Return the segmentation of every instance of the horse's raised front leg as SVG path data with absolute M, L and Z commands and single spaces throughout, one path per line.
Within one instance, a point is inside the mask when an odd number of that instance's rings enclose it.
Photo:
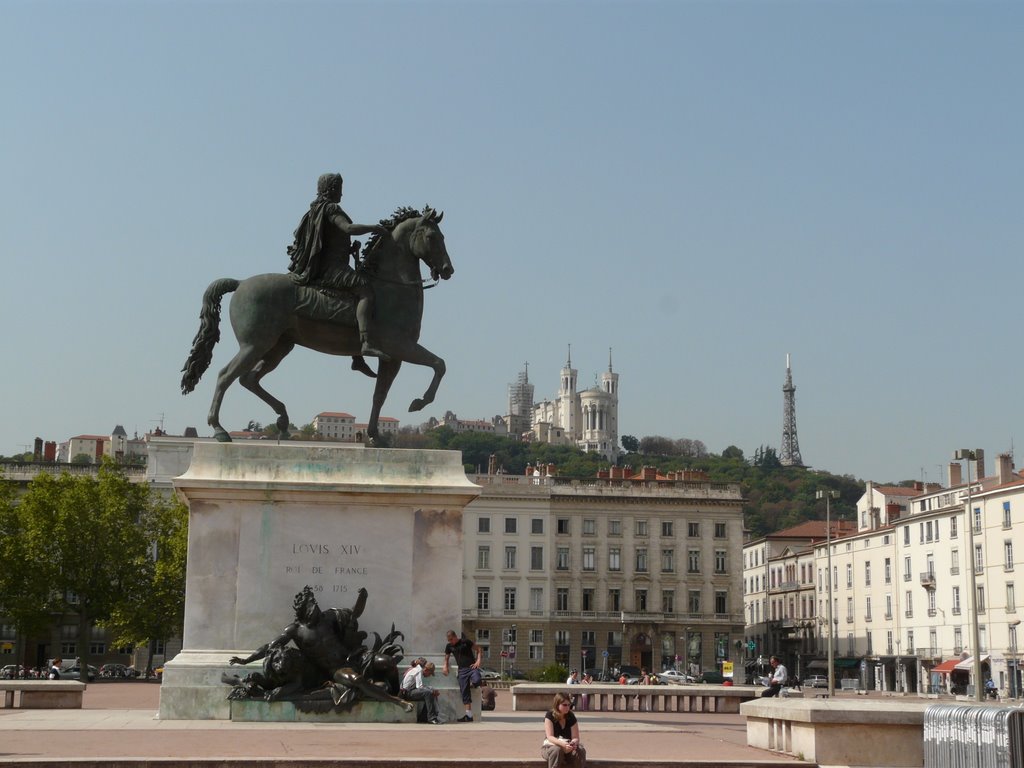
M 425 406 L 433 402 L 441 381 L 446 371 L 446 366 L 444 360 L 417 343 L 401 357 L 405 362 L 430 367 L 433 371 L 433 376 L 429 386 L 421 398 L 414 399 L 408 408 L 410 412 L 422 410 Z
M 270 406 L 278 416 L 276 423 L 282 439 L 286 439 L 289 435 L 289 421 L 286 406 L 263 388 L 260 382 L 263 377 L 275 369 L 284 357 L 288 355 L 294 347 L 294 342 L 282 339 L 250 370 L 240 376 L 239 381 L 241 385 L 256 395 Z
M 367 427 L 367 436 L 369 444 L 374 444 L 379 437 L 378 428 L 379 416 L 392 384 L 398 373 L 402 364 L 401 360 L 392 358 L 388 360 L 381 359 L 379 363 L 371 411 Z
M 229 434 L 221 425 L 219 421 L 219 412 L 225 392 L 236 379 L 250 371 L 261 359 L 265 350 L 247 344 L 242 346 L 232 360 L 219 372 L 208 417 L 208 425 L 214 429 L 214 437 L 221 442 L 232 442 Z

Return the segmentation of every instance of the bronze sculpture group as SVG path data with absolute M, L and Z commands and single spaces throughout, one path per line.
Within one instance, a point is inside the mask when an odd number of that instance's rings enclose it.
M 339 174 L 325 174 L 319 179 L 317 195 L 295 231 L 288 274 L 261 274 L 242 280 L 223 278 L 213 281 L 204 293 L 198 331 L 183 369 L 182 394 L 191 393 L 212 361 L 213 349 L 220 336 L 221 300 L 226 293 L 236 292 L 228 310 L 240 350 L 218 375 L 208 416 L 216 440 L 230 442 L 229 434 L 220 423 L 220 408 L 225 391 L 236 380 L 274 409 L 281 437 L 288 437 L 289 421 L 286 406 L 262 387 L 261 381 L 298 345 L 329 354 L 353 357 L 352 368 L 377 378 L 366 436 L 372 442 L 378 438 L 378 421 L 383 404 L 403 361 L 432 368 L 433 378 L 422 396 L 413 400 L 408 409 L 416 412 L 432 402 L 445 372 L 445 361 L 419 344 L 425 281 L 420 277 L 419 262 L 427 264 L 433 282 L 450 279 L 454 272 L 439 225 L 444 215 L 426 206 L 423 211 L 403 207 L 378 225 L 355 225 L 339 205 L 343 181 Z M 359 264 L 359 244 L 352 235 L 370 234 Z M 375 374 L 365 362 L 364 355 L 378 358 L 378 369 Z
M 359 629 L 358 620 L 365 607 L 368 594 L 366 588 L 360 588 L 355 605 L 350 609 L 320 609 L 312 589 L 307 585 L 294 599 L 295 618 L 278 637 L 262 646 L 245 658 L 231 657 L 230 665 L 243 665 L 262 660 L 262 670 L 244 676 L 224 675 L 222 681 L 233 686 L 228 699 L 261 699 L 269 702 L 289 701 L 302 711 L 313 712 L 349 709 L 361 699 L 391 703 L 412 712 L 412 704 L 399 698 L 399 666 L 404 654 L 403 647 L 396 641 L 404 636 L 393 627 L 384 639 L 374 632 L 375 641 L 371 647 L 366 646 L 367 633 Z

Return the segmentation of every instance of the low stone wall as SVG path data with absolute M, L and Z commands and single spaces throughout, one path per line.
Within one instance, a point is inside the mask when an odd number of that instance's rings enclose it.
M 0 684 L 0 689 L 4 694 L 4 707 L 9 708 L 15 707 L 15 693 L 20 692 L 18 706 L 23 709 L 53 709 L 74 708 L 81 709 L 86 684 L 79 681 L 17 680 L 2 680 Z
M 907 699 L 791 699 L 773 698 L 746 702 L 739 708 L 747 723 L 747 745 L 790 755 L 823 766 L 884 766 L 888 768 L 919 768 L 924 764 L 923 745 L 924 712 L 931 702 Z
M 520 683 L 511 687 L 514 711 L 542 711 L 550 709 L 554 693 L 563 692 L 577 697 L 577 711 L 713 712 L 720 713 L 739 713 L 741 703 L 759 696 L 760 689 L 752 686 L 690 685 L 625 686 L 617 684 L 595 684 L 570 686 L 562 684 L 536 683 Z

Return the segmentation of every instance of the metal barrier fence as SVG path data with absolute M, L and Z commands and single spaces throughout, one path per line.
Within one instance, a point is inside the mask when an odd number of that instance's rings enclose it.
M 924 768 L 1014 768 L 1024 765 L 1024 710 L 1014 707 L 940 704 L 929 706 L 924 713 Z

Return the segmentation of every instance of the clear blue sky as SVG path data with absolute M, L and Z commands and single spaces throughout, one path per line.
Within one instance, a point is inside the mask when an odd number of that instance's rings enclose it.
M 538 398 L 554 396 L 569 343 L 583 385 L 606 367 L 609 346 L 621 379 L 620 432 L 701 439 L 712 451 L 780 445 L 785 354 L 792 353 L 802 457 L 816 468 L 882 481 L 938 477 L 956 447 L 982 447 L 992 455 L 1024 440 L 1021 352 L 1024 4 L 981 2 L 378 2 L 3 2 L 0 39 L 3 115 L 0 125 L 0 252 L 4 262 L 1 454 L 17 453 L 36 436 L 59 441 L 84 433 L 198 427 L 203 435 L 214 374 L 236 350 L 227 327 L 210 371 L 193 395 L 179 395 L 179 371 L 195 334 L 201 293 L 214 278 L 285 270 L 290 237 L 324 170 L 345 174 L 345 207 L 356 221 L 376 221 L 400 205 L 438 206 L 456 275 L 428 294 L 422 342 L 448 361 L 437 403 L 419 415 L 404 410 L 430 381 L 426 369 L 403 368 L 384 412 L 411 424 L 453 409 L 461 418 L 486 418 L 506 410 L 507 387 L 527 360 Z M 371 381 L 348 372 L 347 361 L 298 350 L 266 382 L 300 426 L 324 409 L 368 416 Z M 229 430 L 274 417 L 267 407 L 236 385 L 226 396 L 222 419 Z

